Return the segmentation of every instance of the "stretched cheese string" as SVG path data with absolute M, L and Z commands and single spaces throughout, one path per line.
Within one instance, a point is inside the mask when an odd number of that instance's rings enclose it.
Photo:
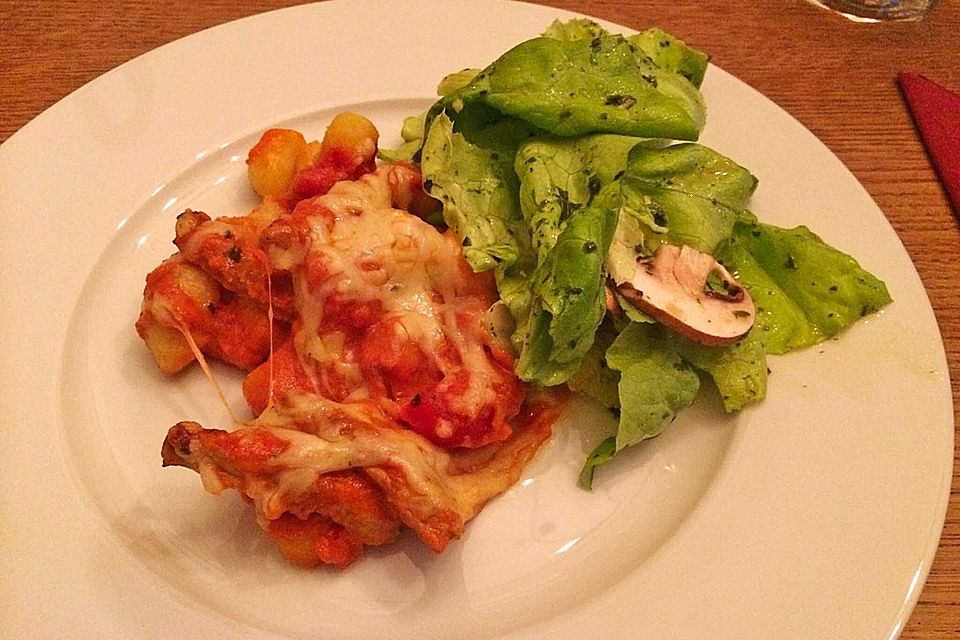
M 233 422 L 239 426 L 240 422 L 232 410 L 220 386 L 213 375 L 202 353 L 197 346 L 188 328 L 181 323 L 177 322 L 177 327 L 186 340 L 194 356 L 198 362 L 203 372 L 214 388 L 220 400 Z
M 269 336 L 268 375 L 268 400 L 266 408 L 268 409 L 272 407 L 274 403 L 274 364 L 273 360 L 274 350 L 274 313 L 272 293 L 272 275 L 269 271 L 269 264 L 268 267 L 267 281 L 268 295 L 268 310 Z

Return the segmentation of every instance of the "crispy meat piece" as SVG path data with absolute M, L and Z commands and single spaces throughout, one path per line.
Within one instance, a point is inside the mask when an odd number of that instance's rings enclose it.
M 464 525 L 491 499 L 516 483 L 524 466 L 548 437 L 566 397 L 558 393 L 544 393 L 525 404 L 522 421 L 508 440 L 490 445 L 484 450 L 446 451 L 412 431 L 397 427 L 370 405 L 344 405 L 309 394 L 264 412 L 258 419 L 231 432 L 206 429 L 193 422 L 181 422 L 170 429 L 162 449 L 164 466 L 185 466 L 200 472 L 205 488 L 215 494 L 232 487 L 253 501 L 261 525 L 280 545 L 285 556 L 303 565 L 321 562 L 341 566 L 355 558 L 353 540 L 363 545 L 383 545 L 396 537 L 399 521 L 412 529 L 433 550 L 439 552 L 462 534 Z

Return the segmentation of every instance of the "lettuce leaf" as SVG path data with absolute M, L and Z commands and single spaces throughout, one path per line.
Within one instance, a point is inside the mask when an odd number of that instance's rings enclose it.
M 620 379 L 620 372 L 610 368 L 606 363 L 605 353 L 617 336 L 617 331 L 610 321 L 604 321 L 596 332 L 594 343 L 582 359 L 579 369 L 567 380 L 567 385 L 572 391 L 584 394 L 596 400 L 606 408 L 614 410 L 618 416 L 620 404 L 618 387 Z
M 578 484 L 583 489 L 590 490 L 594 480 L 596 469 L 600 466 L 610 461 L 615 455 L 617 451 L 616 446 L 616 438 L 612 436 L 605 439 L 597 446 L 588 455 L 579 475 Z
M 519 181 L 513 169 L 513 161 L 519 141 L 529 135 L 529 128 L 515 120 L 502 120 L 475 132 L 469 140 L 464 133 L 454 131 L 452 120 L 442 114 L 432 123 L 424 144 L 421 162 L 425 190 L 443 203 L 443 218 L 462 240 L 465 258 L 475 271 L 485 271 L 501 265 L 505 267 L 518 262 L 524 254 L 529 252 L 529 230 L 523 218 L 518 199 Z
M 678 411 L 692 404 L 699 390 L 699 378 L 692 368 L 677 354 L 664 330 L 655 324 L 630 323 L 612 342 L 605 352 L 606 369 L 596 362 L 595 356 L 586 358 L 587 371 L 578 372 L 576 380 L 581 381 L 586 391 L 606 404 L 610 403 L 609 386 L 616 377 L 617 381 L 616 408 L 620 416 L 617 433 L 601 442 L 588 456 L 580 474 L 578 484 L 585 489 L 591 488 L 596 468 L 610 461 L 620 450 L 657 435 L 674 420 Z M 590 383 L 586 379 L 591 373 L 600 374 Z
M 442 113 L 431 125 L 422 149 L 421 164 L 425 191 L 442 202 L 444 221 L 460 238 L 466 260 L 475 271 L 494 270 L 501 301 L 508 309 L 519 326 L 514 341 L 518 349 L 526 338 L 528 317 L 532 301 L 530 282 L 536 263 L 530 244 L 530 232 L 519 204 L 519 180 L 512 167 L 519 143 L 533 134 L 530 128 L 518 120 L 490 120 L 482 114 L 473 114 L 459 122 L 461 129 L 454 132 L 454 122 Z
M 745 244 L 736 240 L 743 229 L 736 227 L 733 240 L 724 245 L 718 253 L 717 257 L 745 287 L 751 295 L 756 307 L 755 327 L 750 332 L 759 338 L 765 351 L 770 354 L 781 354 L 818 343 L 822 338 L 807 320 L 802 309 L 785 293 L 748 250 Z
M 699 378 L 693 370 L 675 351 L 660 327 L 641 323 L 631 323 L 619 334 L 605 354 L 607 365 L 621 374 L 619 385 L 620 421 L 616 438 L 617 451 L 659 434 L 674 419 L 678 411 L 692 404 L 699 389 Z
M 876 311 L 892 301 L 883 282 L 865 270 L 850 256 L 830 246 L 804 226 L 786 229 L 763 223 L 737 224 L 733 235 L 719 256 L 734 271 L 754 299 L 758 312 L 754 331 L 759 333 L 767 353 L 780 353 L 812 345 L 836 335 L 859 319 Z
M 606 262 L 607 271 L 618 285 L 632 278 L 637 257 L 651 256 L 661 243 L 686 244 L 710 254 L 726 240 L 739 220 L 753 220 L 753 216 L 743 208 L 756 188 L 757 180 L 750 172 L 717 152 L 697 144 L 684 143 L 665 147 L 648 144 L 634 146 L 629 155 L 627 169 L 621 179 L 622 208 Z
M 556 243 L 560 233 L 574 213 L 588 204 L 601 188 L 614 181 L 615 177 L 624 170 L 630 149 L 642 141 L 638 138 L 609 134 L 599 134 L 575 138 L 564 138 L 541 136 L 524 141 L 518 148 L 514 168 L 520 179 L 520 206 L 532 233 L 532 245 L 540 263 Z
M 660 242 L 690 246 L 712 255 L 718 245 L 729 237 L 736 222 L 745 216 L 743 209 L 756 187 L 758 181 L 749 171 L 717 152 L 698 144 L 678 144 L 663 148 L 636 147 L 631 151 L 626 172 L 621 180 L 624 210 L 639 220 L 648 229 L 645 237 L 632 239 L 634 245 L 645 245 L 651 253 Z
M 437 95 L 443 97 L 451 94 L 467 86 L 480 73 L 480 69 L 466 68 L 459 71 L 447 75 L 441 80 L 436 89 Z
M 705 53 L 688 46 L 681 40 L 657 27 L 653 27 L 636 34 L 627 36 L 627 40 L 636 45 L 655 64 L 663 70 L 679 73 L 697 87 L 701 86 L 710 57 Z M 557 20 L 544 32 L 543 36 L 559 40 L 590 40 L 611 34 L 590 19 L 577 18 L 566 21 Z
M 531 280 L 533 300 L 528 318 L 517 318 L 518 332 L 513 341 L 521 347 L 516 371 L 525 380 L 551 385 L 566 381 L 580 367 L 580 361 L 592 343 L 594 334 L 605 313 L 604 260 L 616 223 L 619 206 L 619 186 L 614 183 L 624 170 L 630 148 L 643 141 L 637 138 L 607 133 L 572 139 L 538 135 L 521 143 L 516 156 L 515 169 L 520 179 L 520 206 L 531 231 L 531 242 L 537 265 Z
M 688 46 L 681 40 L 669 34 L 658 28 L 654 27 L 634 35 L 628 36 L 628 40 L 638 46 L 657 66 L 666 71 L 676 72 L 686 78 L 695 86 L 699 88 L 704 78 L 710 57 L 705 53 Z
M 580 370 L 567 382 L 571 390 L 589 395 L 620 416 L 617 433 L 601 442 L 590 454 L 584 464 L 578 482 L 581 487 L 590 489 L 598 467 L 608 462 L 624 447 L 659 434 L 674 418 L 676 413 L 692 403 L 699 389 L 699 380 L 690 367 L 704 372 L 713 380 L 727 412 L 737 411 L 765 398 L 768 367 L 760 338 L 753 331 L 736 344 L 721 347 L 708 347 L 697 344 L 652 324 L 635 322 L 628 325 L 618 337 L 609 323 L 602 325 L 594 345 L 584 358 Z
M 531 306 L 528 332 L 516 366 L 517 373 L 523 380 L 549 386 L 563 383 L 578 370 L 581 360 L 593 343 L 595 333 L 605 313 L 605 298 L 603 260 L 615 226 L 619 197 L 617 185 L 611 184 L 604 188 L 584 207 L 571 214 L 553 247 L 546 252 L 532 279 L 534 301 Z
M 683 75 L 661 69 L 633 43 L 618 35 L 602 35 L 591 39 L 557 39 L 550 37 L 535 38 L 519 44 L 482 71 L 467 85 L 440 99 L 429 111 L 428 124 L 442 111 L 448 111 L 454 119 L 465 106 L 474 103 L 485 104 L 508 116 L 519 118 L 556 135 L 574 136 L 605 132 L 644 137 L 696 140 L 705 122 L 705 107 L 699 90 Z
M 422 114 L 406 117 L 403 121 L 400 134 L 403 142 L 398 147 L 392 148 L 378 148 L 378 158 L 389 163 L 404 161 L 411 162 L 422 147 L 426 114 Z
M 545 30 L 542 36 L 559 40 L 591 40 L 596 37 L 609 36 L 609 32 L 593 21 L 585 18 L 575 18 L 566 21 L 556 20 Z
M 746 406 L 759 402 L 765 398 L 768 372 L 765 352 L 758 332 L 752 331 L 739 341 L 731 345 L 720 347 L 710 347 L 697 344 L 675 334 L 671 334 L 671 344 L 678 355 L 687 363 L 710 376 L 720 394 L 725 412 L 738 411 Z

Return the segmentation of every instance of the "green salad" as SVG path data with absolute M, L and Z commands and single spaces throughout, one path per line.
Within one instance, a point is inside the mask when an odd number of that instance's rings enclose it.
M 516 373 L 527 383 L 545 386 L 562 385 L 596 399 L 617 416 L 617 430 L 597 445 L 585 462 L 579 484 L 589 489 L 596 470 L 625 448 L 657 435 L 696 397 L 704 381 L 716 388 L 725 410 L 732 413 L 765 398 L 768 356 L 805 348 L 829 338 L 892 301 L 883 282 L 861 268 L 854 259 L 829 246 L 805 227 L 786 229 L 761 222 L 746 206 L 758 183 L 747 168 L 696 142 L 707 118 L 701 87 L 709 57 L 657 28 L 626 36 L 611 34 L 590 20 L 578 19 L 552 24 L 543 35 L 515 46 L 484 69 L 468 69 L 446 76 L 438 86 L 439 99 L 426 113 L 408 118 L 401 133 L 404 144 L 381 153 L 386 159 L 419 161 L 426 191 L 443 203 L 442 220 L 461 240 L 465 257 L 475 271 L 494 271 L 503 309 L 511 320 L 506 337 L 517 352 Z M 709 306 L 728 319 L 690 318 Z M 714 336 L 712 327 L 729 321 L 744 326 Z M 672 297 L 683 288 L 689 301 Z

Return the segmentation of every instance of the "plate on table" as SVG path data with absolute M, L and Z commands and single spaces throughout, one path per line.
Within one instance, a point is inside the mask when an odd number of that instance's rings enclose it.
M 344 572 L 294 569 L 263 536 L 239 497 L 206 495 L 192 472 L 160 468 L 159 448 L 168 427 L 185 418 L 220 427 L 230 420 L 198 370 L 172 380 L 162 378 L 133 329 L 146 272 L 173 252 L 173 218 L 188 206 L 217 215 L 243 215 L 255 204 L 246 184 L 246 153 L 265 128 L 284 125 L 318 138 L 334 113 L 361 111 L 378 126 L 383 145 L 395 143 L 402 119 L 429 106 L 438 80 L 449 71 L 486 65 L 511 46 L 539 33 L 563 11 L 519 3 L 333 1 L 259 15 L 195 34 L 131 61 L 75 92 L 35 119 L 0 147 L 2 231 L 2 400 L 7 420 L 0 441 L 7 457 L 1 474 L 4 637 L 104 637 L 257 638 L 654 638 L 889 637 L 899 630 L 915 604 L 938 543 L 949 491 L 953 453 L 952 401 L 943 347 L 925 291 L 899 239 L 863 188 L 827 148 L 774 103 L 713 65 L 703 85 L 709 120 L 701 141 L 752 170 L 761 182 L 750 206 L 762 220 L 783 226 L 807 225 L 888 283 L 894 303 L 833 341 L 789 356 L 771 358 L 768 399 L 734 417 L 721 414 L 718 400 L 707 392 L 661 436 L 634 449 L 600 472 L 593 493 L 574 486 L 583 457 L 609 423 L 599 407 L 578 400 L 518 485 L 488 506 L 446 552 L 434 556 L 410 536 L 367 555 Z M 235 377 L 221 369 L 230 402 L 243 411 Z M 696 33 L 677 33 L 695 44 Z

